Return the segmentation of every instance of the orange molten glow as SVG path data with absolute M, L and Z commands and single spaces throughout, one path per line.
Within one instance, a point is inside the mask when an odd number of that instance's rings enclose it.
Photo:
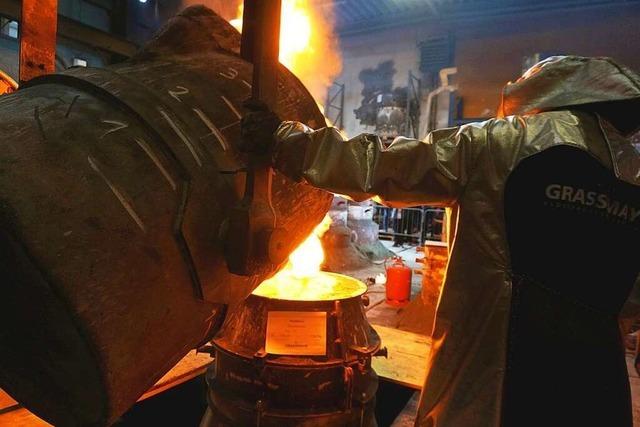
M 324 254 L 320 238 L 329 228 L 331 224 L 331 218 L 327 215 L 311 234 L 289 257 L 289 261 L 284 268 L 271 278 L 261 283 L 253 293 L 260 296 L 271 298 L 308 301 L 329 300 L 346 298 L 363 293 L 367 289 L 361 282 L 338 275 L 321 272 L 320 268 L 324 259 Z
M 289 257 L 289 261 L 285 270 L 289 269 L 294 276 L 301 278 L 314 276 L 319 272 L 324 259 L 324 253 L 320 239 L 326 232 L 329 228 L 332 222 L 330 217 L 326 215 L 320 224 L 317 225 L 313 231 L 302 244 L 291 253 Z
M 341 70 L 341 58 L 339 54 L 337 38 L 334 33 L 333 3 L 329 2 L 325 3 L 321 6 L 311 4 L 313 0 L 283 0 L 282 5 L 280 47 L 280 61 L 300 79 L 317 101 L 324 102 L 327 89 Z M 240 4 L 236 18 L 229 21 L 233 26 L 242 32 L 242 21 L 243 5 Z

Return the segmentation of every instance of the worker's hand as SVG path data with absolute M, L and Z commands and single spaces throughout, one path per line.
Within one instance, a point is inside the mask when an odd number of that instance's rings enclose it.
M 263 154 L 270 152 L 275 144 L 275 133 L 281 123 L 281 119 L 273 112 L 269 110 L 268 106 L 262 102 L 253 100 L 248 100 L 244 105 L 250 112 L 243 117 L 241 123 L 241 142 L 238 150 L 246 153 Z

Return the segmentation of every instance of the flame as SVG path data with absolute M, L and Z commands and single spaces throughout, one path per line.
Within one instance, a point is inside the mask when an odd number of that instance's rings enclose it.
M 321 242 L 321 238 L 331 226 L 332 221 L 329 215 L 326 215 L 320 224 L 318 224 L 304 242 L 290 254 L 288 263 L 284 270 L 288 268 L 295 277 L 301 278 L 310 277 L 318 273 L 324 260 L 324 252 Z
M 333 2 L 328 2 L 321 7 L 311 4 L 313 0 L 283 0 L 282 5 L 280 47 L 280 61 L 300 79 L 317 101 L 324 101 L 327 95 L 327 90 L 341 70 L 342 65 L 337 38 L 334 31 Z M 243 5 L 239 4 L 237 16 L 229 21 L 238 31 L 242 31 L 242 23 Z
M 325 2 L 321 7 L 313 0 L 282 0 L 280 47 L 280 62 L 296 75 L 310 92 L 324 113 L 324 109 L 321 103 L 326 101 L 328 89 L 341 71 L 342 66 L 337 37 L 334 32 L 334 6 L 332 1 Z M 327 215 L 302 244 L 292 252 L 285 267 L 270 279 L 264 281 L 254 290 L 254 294 L 272 298 L 303 300 L 318 300 L 332 298 L 341 293 L 352 295 L 355 291 L 362 292 L 359 284 L 352 289 L 346 289 L 345 281 L 333 275 L 319 271 L 325 258 L 320 238 L 331 226 L 331 218 Z M 242 31 L 243 4 L 239 4 L 236 17 L 229 21 L 238 31 Z
M 237 16 L 233 19 L 229 20 L 229 23 L 234 27 L 241 33 L 242 31 L 242 26 L 243 22 L 242 19 L 244 11 L 244 6 L 242 2 L 238 7 L 238 9 Z
M 326 215 L 321 223 L 317 225 L 307 239 L 290 254 L 288 262 L 283 269 L 271 278 L 263 282 L 254 290 L 254 294 L 273 298 L 303 300 L 312 300 L 325 299 L 327 295 L 333 295 L 336 291 L 335 287 L 338 282 L 334 277 L 320 271 L 324 258 L 324 253 L 321 242 L 321 238 L 330 227 L 332 222 L 330 216 Z

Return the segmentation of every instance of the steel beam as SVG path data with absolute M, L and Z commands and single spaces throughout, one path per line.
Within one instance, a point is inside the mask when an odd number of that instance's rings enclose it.
M 131 57 L 137 50 L 139 46 L 129 41 L 71 19 L 62 15 L 58 15 L 58 37 L 75 41 L 99 50 L 124 57 Z M 0 13 L 4 14 L 20 21 L 21 17 L 21 0 L 0 0 Z
M 19 79 L 21 84 L 37 77 L 55 72 L 56 39 L 57 29 L 57 0 L 22 0 L 21 17 L 19 31 L 20 40 L 19 57 Z

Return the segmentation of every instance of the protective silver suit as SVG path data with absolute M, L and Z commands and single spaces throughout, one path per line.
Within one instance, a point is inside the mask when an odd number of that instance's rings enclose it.
M 616 179 L 637 188 L 640 184 L 640 156 L 618 129 L 628 131 L 640 123 L 640 112 L 628 117 L 628 109 L 640 105 L 640 77 L 610 60 L 575 57 L 554 57 L 535 66 L 516 82 L 505 86 L 499 118 L 455 128 L 432 131 L 424 141 L 400 138 L 386 150 L 375 135 L 361 135 L 347 141 L 336 129 L 328 128 L 313 131 L 298 123 L 286 122 L 277 131 L 276 167 L 295 179 L 302 179 L 314 186 L 360 200 L 378 196 L 390 205 L 441 205 L 457 207 L 457 226 L 442 294 L 438 305 L 427 379 L 422 393 L 416 425 L 454 427 L 513 425 L 533 425 L 524 413 L 519 421 L 504 419 L 505 374 L 507 370 L 510 320 L 514 277 L 505 220 L 505 188 L 512 172 L 523 162 L 555 147 L 566 146 L 587 154 Z M 560 419 L 550 415 L 548 425 L 561 425 Z M 636 220 L 628 211 L 625 218 Z M 625 414 L 621 424 L 629 423 Z M 628 397 L 628 388 L 621 394 Z

